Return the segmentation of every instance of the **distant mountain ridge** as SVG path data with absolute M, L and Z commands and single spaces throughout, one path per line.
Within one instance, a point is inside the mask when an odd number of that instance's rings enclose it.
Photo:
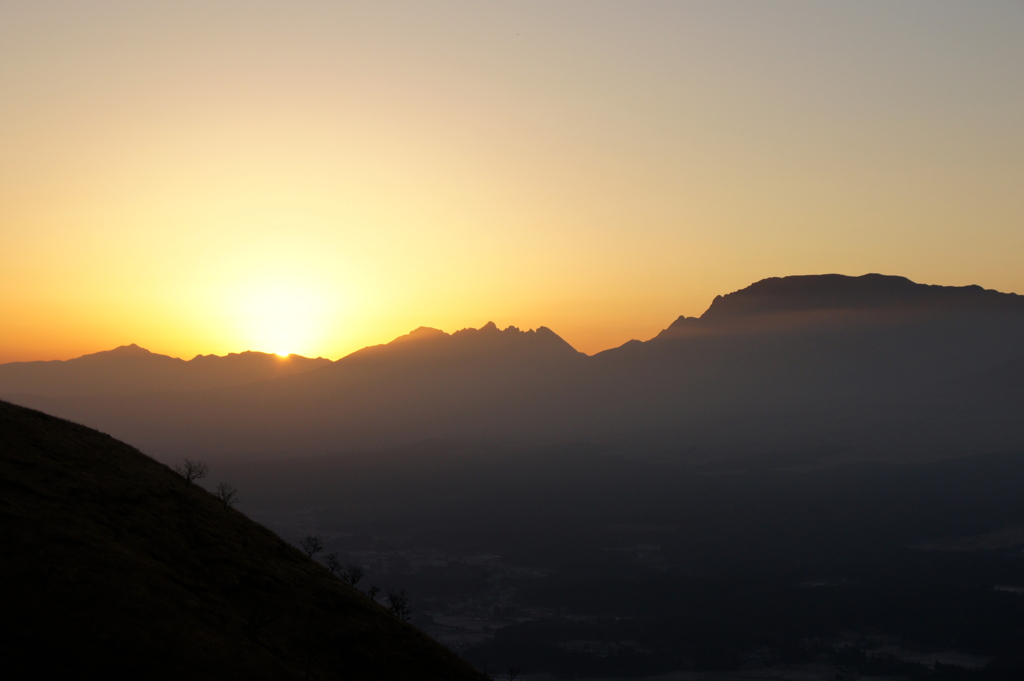
M 430 327 L 420 327 L 385 344 L 367 347 L 341 358 L 338 363 L 344 363 L 374 359 L 407 357 L 430 358 L 436 361 L 446 358 L 492 358 L 545 360 L 576 359 L 585 356 L 548 328 L 543 326 L 525 332 L 512 325 L 500 330 L 494 322 L 489 322 L 478 329 L 472 328 L 461 329 L 450 334 Z
M 266 353 L 249 351 L 222 356 L 201 354 L 188 361 L 151 352 L 134 343 L 68 360 L 41 361 L 0 364 L 0 393 L 8 394 L 63 395 L 109 395 L 153 392 L 201 390 L 256 382 L 304 372 L 330 364 L 330 360 L 323 358 L 312 359 L 296 355 L 284 357 Z
M 855 277 L 835 274 L 789 276 L 763 279 L 735 292 L 716 296 L 707 310 L 699 317 L 681 316 L 658 335 L 664 339 L 694 330 L 724 324 L 748 324 L 751 317 L 777 315 L 799 315 L 806 319 L 813 314 L 837 316 L 842 313 L 915 314 L 1010 312 L 1024 312 L 1024 296 L 987 289 L 974 285 L 958 287 L 920 284 L 903 277 L 871 273 Z
M 489 324 L 448 334 L 425 326 L 386 344 L 365 348 L 321 368 L 254 383 L 161 396 L 20 395 L 8 399 L 101 427 L 160 455 L 205 449 L 220 453 L 260 452 L 264 456 L 315 454 L 451 439 L 510 442 L 625 441 L 699 457 L 752 456 L 792 449 L 845 452 L 844 456 L 917 459 L 956 455 L 976 446 L 990 450 L 1024 446 L 1022 391 L 1007 377 L 1024 365 L 1024 297 L 972 287 L 926 286 L 903 278 L 873 274 L 864 276 L 818 275 L 767 279 L 716 299 L 701 318 L 681 317 L 656 336 L 586 357 L 544 326 L 531 332 Z
M 293 355 L 286 358 L 267 353 L 249 351 L 221 356 L 200 354 L 188 361 L 152 352 L 133 343 L 73 359 L 0 364 L 0 394 L 103 394 L 215 388 L 293 375 L 332 364 L 331 360 Z M 766 278 L 737 291 L 716 297 L 700 317 L 679 316 L 658 337 L 673 336 L 678 330 L 697 328 L 712 322 L 739 321 L 752 316 L 815 312 L 965 312 L 1024 311 L 1024 296 L 985 289 L 975 285 L 957 287 L 919 284 L 904 277 L 870 273 L 856 277 L 836 274 L 804 275 Z M 478 328 L 466 328 L 450 333 L 424 325 L 389 342 L 360 349 L 338 360 L 343 363 L 370 360 L 395 359 L 405 356 L 469 358 L 498 356 L 539 359 L 576 359 L 585 356 L 546 326 L 523 331 L 513 325 L 501 330 L 493 321 Z M 131 363 L 134 368 L 162 369 L 164 373 L 116 378 L 107 373 L 89 373 L 98 368 L 104 371 Z M 625 345 L 634 346 L 643 341 L 631 341 Z
M 700 319 L 713 320 L 728 316 L 812 310 L 1008 310 L 1024 311 L 1024 296 L 984 289 L 976 285 L 958 287 L 918 284 L 904 277 L 871 273 L 856 277 L 835 274 L 776 277 L 764 279 L 736 292 L 716 297 Z
M 152 352 L 133 343 L 126 345 L 120 346 L 111 350 L 87 354 L 77 359 L 102 360 L 105 358 L 114 356 L 125 357 L 166 357 Z M 167 357 L 168 359 L 179 361 L 185 361 L 178 358 Z

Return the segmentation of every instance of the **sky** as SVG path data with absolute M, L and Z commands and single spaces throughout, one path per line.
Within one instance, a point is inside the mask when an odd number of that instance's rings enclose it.
M 424 325 L 451 331 L 492 321 L 525 329 L 545 325 L 587 354 L 653 335 L 680 315 L 699 316 L 714 298 L 766 277 L 830 272 L 899 274 L 923 283 L 1024 290 L 1024 1 L 709 1 L 325 2 L 0 1 L 0 362 L 69 358 L 130 343 L 177 357 L 255 350 L 336 358 Z

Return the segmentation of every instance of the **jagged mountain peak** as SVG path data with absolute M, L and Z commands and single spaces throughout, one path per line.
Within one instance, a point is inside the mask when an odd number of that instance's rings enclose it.
M 557 334 L 544 326 L 524 331 L 514 325 L 501 329 L 492 320 L 478 328 L 465 328 L 449 333 L 430 327 L 420 327 L 385 344 L 363 348 L 338 361 L 344 364 L 353 361 L 388 358 L 427 359 L 468 357 L 481 358 L 492 357 L 497 358 L 511 355 L 526 356 L 573 357 L 582 355 Z
M 469 328 L 454 332 L 451 336 L 455 343 L 469 349 L 474 346 L 480 349 L 489 348 L 515 348 L 522 351 L 530 351 L 562 353 L 575 355 L 579 353 L 563 339 L 547 327 L 542 326 L 535 329 L 523 330 L 516 326 L 511 325 L 501 330 L 492 320 L 478 329 Z

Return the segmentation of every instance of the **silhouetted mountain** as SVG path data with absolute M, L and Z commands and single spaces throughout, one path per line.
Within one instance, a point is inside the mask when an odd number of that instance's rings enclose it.
M 835 274 L 767 278 L 733 293 L 717 296 L 708 309 L 698 318 L 681 316 L 658 336 L 672 337 L 694 331 L 728 325 L 764 323 L 767 316 L 776 317 L 775 324 L 844 319 L 858 321 L 866 312 L 886 316 L 891 320 L 907 315 L 914 316 L 945 313 L 1024 312 L 1024 296 L 985 289 L 978 286 L 953 287 L 919 284 L 903 277 L 871 274 L 854 277 Z
M 1024 441 L 1024 430 L 1012 414 L 1021 402 L 1005 399 L 986 387 L 996 368 L 1023 358 L 1024 320 L 1021 297 L 977 289 L 921 286 L 903 279 L 874 275 L 853 278 L 829 275 L 768 280 L 720 299 L 701 318 L 681 318 L 649 342 L 628 344 L 595 356 L 607 380 L 618 385 L 626 405 L 635 405 L 634 414 L 625 416 L 622 430 L 647 431 L 647 442 L 685 450 L 691 458 L 709 459 L 746 454 L 785 460 L 784 452 L 816 452 L 819 459 L 909 460 L 958 455 L 968 452 L 1019 448 Z
M 985 450 L 1017 449 L 1024 445 L 1021 393 L 1000 377 L 1024 361 L 1024 298 L 973 287 L 924 286 L 899 277 L 822 275 L 769 279 L 717 299 L 701 318 L 681 318 L 650 341 L 629 343 L 587 358 L 549 330 L 499 329 L 491 324 L 450 334 L 423 327 L 390 343 L 361 350 L 321 369 L 250 385 L 189 394 L 121 398 L 17 397 L 19 402 L 102 427 L 165 457 L 200 451 L 204 454 L 275 457 L 368 449 L 433 440 L 468 440 L 531 443 L 566 441 L 616 442 L 693 461 L 761 459 L 781 453 L 814 452 L 812 460 L 926 460 Z
M 527 360 L 539 362 L 573 360 L 583 356 L 554 332 L 543 326 L 535 330 L 522 331 L 513 325 L 501 330 L 491 321 L 478 329 L 468 328 L 449 334 L 437 329 L 421 327 L 386 344 L 368 347 L 353 353 L 337 361 L 343 365 L 368 361 L 439 361 L 447 359 L 462 361 L 477 359 L 492 362 L 511 362 Z
M 10 678 L 59 677 L 158 679 L 478 679 L 481 675 L 429 638 L 392 615 L 278 537 L 138 451 L 99 432 L 0 401 L 0 510 L 3 559 L 0 564 L 3 669 Z
M 766 278 L 736 292 L 716 297 L 707 311 L 701 316 L 701 320 L 714 320 L 730 316 L 814 310 L 887 310 L 920 311 L 926 310 L 961 311 L 1002 310 L 1024 311 L 1024 296 L 987 290 L 975 285 L 960 287 L 939 286 L 919 284 L 903 277 L 874 274 L 852 277 L 835 274 Z
M 296 355 L 285 357 L 259 352 L 233 353 L 225 356 L 199 355 L 189 361 L 153 353 L 134 344 L 65 361 L 16 362 L 0 365 L 0 394 L 65 395 L 110 395 L 181 390 L 197 390 L 244 384 L 303 372 L 330 364 L 329 360 L 323 358 L 311 359 Z

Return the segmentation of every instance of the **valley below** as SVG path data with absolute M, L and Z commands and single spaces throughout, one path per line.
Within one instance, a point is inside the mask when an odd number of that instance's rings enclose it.
M 285 538 L 320 533 L 327 546 L 367 569 L 362 584 L 405 588 L 413 599 L 413 623 L 499 679 L 507 668 L 520 669 L 526 678 L 739 678 L 836 678 L 996 678 L 1019 665 L 1019 633 L 1024 625 L 1024 503 L 1019 494 L 1024 467 L 1021 453 L 994 454 L 925 464 L 866 464 L 802 470 L 790 468 L 708 471 L 631 456 L 564 447 L 482 460 L 467 453 L 449 460 L 442 472 L 416 463 L 440 460 L 436 449 L 405 451 L 332 465 L 302 460 L 237 472 L 243 486 L 254 486 L 245 508 Z M 276 493 L 255 492 L 258 479 L 279 480 Z M 302 504 L 294 504 L 289 489 L 303 489 Z

